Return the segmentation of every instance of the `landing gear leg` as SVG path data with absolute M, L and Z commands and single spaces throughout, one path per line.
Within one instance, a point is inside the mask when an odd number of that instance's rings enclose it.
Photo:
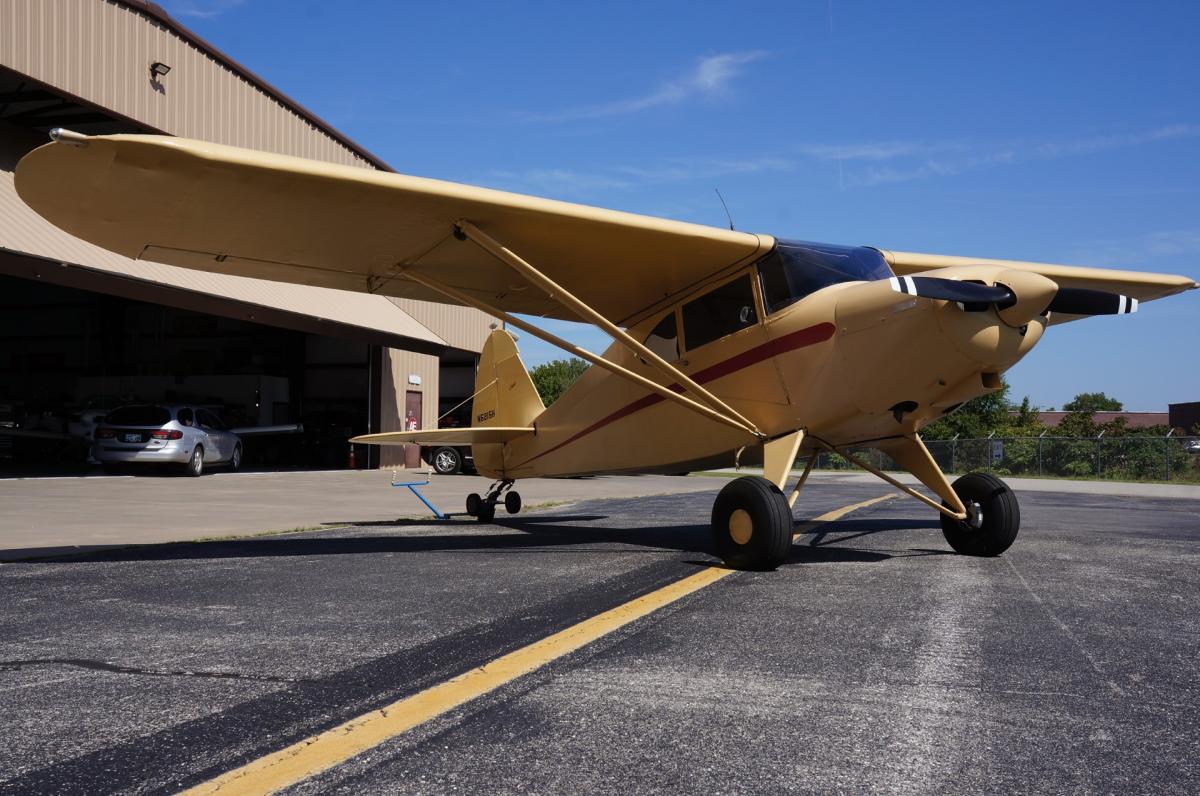
M 481 496 L 477 493 L 472 493 L 467 498 L 466 505 L 467 513 L 475 517 L 482 522 L 490 522 L 494 519 L 497 503 L 503 502 L 507 512 L 514 515 L 521 510 L 521 496 L 516 492 L 511 490 L 515 482 L 511 480 L 502 480 L 493 483 L 489 488 L 485 496 Z

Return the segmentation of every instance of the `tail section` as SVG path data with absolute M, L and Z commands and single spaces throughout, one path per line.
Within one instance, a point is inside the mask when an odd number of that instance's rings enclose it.
M 519 355 L 513 336 L 503 328 L 492 331 L 481 352 L 478 367 L 472 413 L 472 427 L 533 427 L 533 421 L 546 409 Z M 482 472 L 490 474 L 500 473 L 503 469 L 502 444 L 476 444 L 472 450 L 476 466 Z

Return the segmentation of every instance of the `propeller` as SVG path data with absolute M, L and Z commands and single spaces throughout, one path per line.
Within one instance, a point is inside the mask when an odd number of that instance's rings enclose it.
M 943 300 L 976 305 L 984 305 L 995 304 L 1001 307 L 1015 300 L 1015 296 L 1008 288 L 1001 286 L 990 286 L 983 284 L 950 279 L 915 276 L 890 277 L 891 288 L 898 292 L 930 299 Z
M 1134 313 L 1138 307 L 1138 299 L 1109 292 L 1089 289 L 1064 287 L 1059 289 L 1047 308 L 1051 312 L 1078 315 L 1114 315 Z
M 1002 285 L 993 286 L 972 282 L 933 277 L 911 276 L 901 276 L 889 278 L 893 291 L 930 299 L 962 303 L 967 310 L 983 310 L 990 304 L 1003 309 L 1015 305 L 1017 297 L 1011 289 Z M 1137 312 L 1138 300 L 1124 295 L 1091 289 L 1059 287 L 1044 311 L 1076 315 L 1106 315 L 1127 314 Z

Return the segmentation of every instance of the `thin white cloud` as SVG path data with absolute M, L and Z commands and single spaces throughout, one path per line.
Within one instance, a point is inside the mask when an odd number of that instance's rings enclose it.
M 1111 151 L 1148 145 L 1165 141 L 1200 137 L 1200 124 L 1179 123 L 1142 131 L 1063 140 L 1037 142 L 1019 141 L 991 148 L 954 143 L 927 145 L 912 145 L 911 153 L 896 145 L 877 151 L 889 154 L 888 158 L 879 157 L 875 160 L 904 160 L 898 166 L 872 166 L 846 176 L 845 183 L 848 187 L 868 187 L 881 184 L 902 182 L 940 176 L 951 176 L 982 168 L 1016 163 L 1085 156 Z M 926 157 L 904 159 L 910 154 L 919 155 L 933 153 Z M 865 145 L 864 152 L 872 152 L 870 145 Z M 858 159 L 871 159 L 864 155 Z
M 797 171 L 806 163 L 838 163 L 841 187 L 858 188 L 953 176 L 977 170 L 1021 163 L 1091 155 L 1114 150 L 1143 146 L 1165 141 L 1200 137 L 1200 124 L 1181 123 L 1131 133 L 1042 142 L 1019 141 L 985 146 L 958 141 L 928 142 L 865 142 L 842 144 L 798 144 L 787 153 L 725 158 L 673 158 L 649 165 L 622 164 L 590 169 L 537 168 L 520 171 L 492 171 L 481 181 L 511 190 L 584 199 L 605 191 L 638 189 L 646 186 L 693 181 L 710 181 L 725 177 L 752 174 L 783 174 Z
M 665 106 L 675 105 L 694 98 L 719 96 L 727 92 L 733 80 L 739 76 L 746 64 L 762 59 L 768 54 L 764 51 L 757 50 L 743 52 L 723 53 L 702 58 L 688 74 L 678 79 L 670 81 L 647 93 L 615 101 L 566 109 L 554 112 L 521 115 L 524 121 L 563 122 L 626 115 Z
M 1077 246 L 1070 253 L 1071 261 L 1104 267 L 1139 267 L 1147 260 L 1182 258 L 1185 260 L 1172 267 L 1191 273 L 1196 273 L 1195 258 L 1200 255 L 1200 229 L 1169 229 L 1148 232 L 1130 237 L 1096 240 Z
M 171 15 L 206 19 L 219 16 L 243 4 L 247 0 L 168 0 L 164 4 Z

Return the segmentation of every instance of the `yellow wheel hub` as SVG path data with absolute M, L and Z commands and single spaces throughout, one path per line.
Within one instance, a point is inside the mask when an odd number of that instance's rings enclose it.
M 740 545 L 747 544 L 753 535 L 753 522 L 751 517 L 748 512 L 743 509 L 735 509 L 730 516 L 729 521 L 729 529 L 730 535 L 734 542 Z

